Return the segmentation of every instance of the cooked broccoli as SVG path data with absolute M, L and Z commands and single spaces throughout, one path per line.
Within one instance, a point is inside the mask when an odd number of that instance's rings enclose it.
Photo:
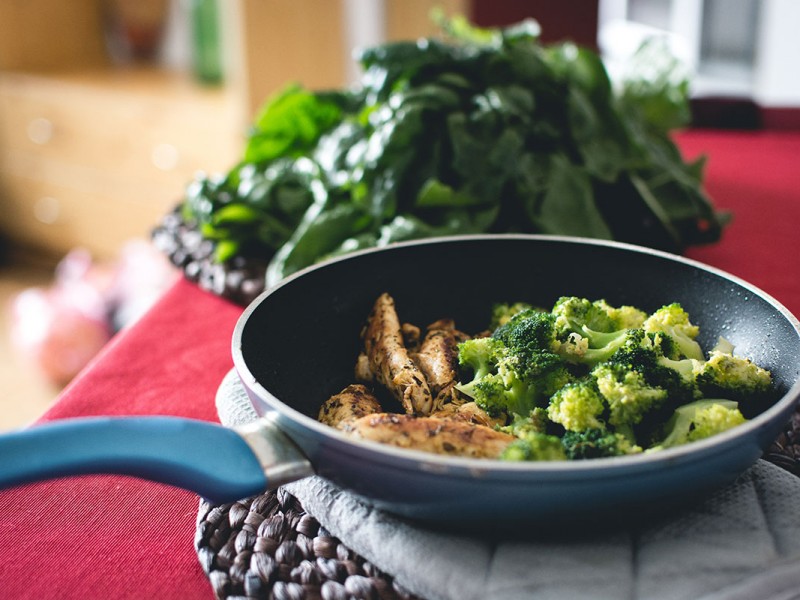
M 688 314 L 678 302 L 663 306 L 653 313 L 643 322 L 642 327 L 646 333 L 663 333 L 668 335 L 678 347 L 683 358 L 699 360 L 705 359 L 702 349 L 696 339 L 699 333 L 699 327 L 691 323 Z
M 602 427 L 598 427 L 581 431 L 567 431 L 561 439 L 562 445 L 567 458 L 574 460 L 618 456 L 641 453 L 642 448 L 630 442 L 626 436 L 619 433 L 611 432 Z
M 542 309 L 537 309 L 528 303 L 522 302 L 518 302 L 514 303 L 498 303 L 493 306 L 492 310 L 492 314 L 490 322 L 490 329 L 493 330 L 508 322 L 514 315 L 525 310 L 537 310 L 541 312 L 545 312 Z
M 567 459 L 561 440 L 558 436 L 541 433 L 530 433 L 510 443 L 505 449 L 501 455 L 501 460 L 516 461 L 544 461 L 563 460 Z
M 580 333 L 584 330 L 601 333 L 611 333 L 621 330 L 640 328 L 647 316 L 645 312 L 631 306 L 613 307 L 604 300 L 589 301 L 588 299 L 571 296 L 564 296 L 557 300 L 551 312 L 557 317 L 557 326 L 561 331 L 566 330 Z
M 771 391 L 772 387 L 771 373 L 767 370 L 760 367 L 747 358 L 736 356 L 713 349 L 709 354 L 709 359 L 699 366 L 696 378 L 697 385 L 705 397 L 719 397 L 744 402 L 761 399 Z
M 600 392 L 607 403 L 609 408 L 608 422 L 615 427 L 632 427 L 639 424 L 647 414 L 661 408 L 668 401 L 668 393 L 666 389 L 649 384 L 642 373 L 623 364 L 607 362 L 599 365 L 592 370 L 592 375 Z
M 492 337 L 469 340 L 459 345 L 459 363 L 473 370 L 472 380 L 457 386 L 458 390 L 474 399 L 479 406 L 490 414 L 527 415 L 535 408 L 545 403 L 552 394 L 573 379 L 563 359 L 552 351 L 552 315 L 528 309 L 513 316 L 507 323 L 496 330 Z
M 580 431 L 601 428 L 603 424 L 600 419 L 606 408 L 605 402 L 593 380 L 588 379 L 566 385 L 552 395 L 547 411 L 547 416 L 552 422 L 560 424 L 568 431 Z
M 499 428 L 517 438 L 502 456 L 507 460 L 536 460 L 575 459 L 625 455 L 673 446 L 704 438 L 742 423 L 772 387 L 771 374 L 748 359 L 733 356 L 733 346 L 722 337 L 705 358 L 697 339 L 699 331 L 679 303 L 667 304 L 650 315 L 632 306 L 613 307 L 603 300 L 590 301 L 576 296 L 561 296 L 550 312 L 523 303 L 496 305 L 492 312 L 493 324 L 497 325 L 490 337 L 478 338 L 459 344 L 459 364 L 470 374 L 456 387 L 493 416 L 506 416 L 508 424 Z
M 692 359 L 684 359 L 676 360 L 665 355 L 670 353 L 670 336 L 660 333 L 648 334 L 642 329 L 631 330 L 624 343 L 611 357 L 607 362 L 624 370 L 637 372 L 643 377 L 647 385 L 665 390 L 672 403 L 681 404 L 698 399 L 699 393 L 695 381 L 695 374 L 699 362 Z
M 507 425 L 497 428 L 500 430 L 516 437 L 522 437 L 534 433 L 547 433 L 549 421 L 547 414 L 547 410 L 541 407 L 537 407 L 526 416 L 515 414 L 511 422 Z
M 745 418 L 739 410 L 736 401 L 707 399 L 693 402 L 677 408 L 665 425 L 661 440 L 651 447 L 651 451 L 675 446 L 706 438 L 741 424 L 745 422 Z
M 503 343 L 491 337 L 481 337 L 467 340 L 458 344 L 458 361 L 461 366 L 468 367 L 474 372 L 474 381 L 480 380 L 489 374 L 495 372 L 498 362 L 507 356 L 507 348 Z
M 559 347 L 559 343 L 555 336 L 555 331 L 554 327 L 555 317 L 550 313 L 531 308 L 520 311 L 513 315 L 502 325 L 495 329 L 491 337 L 502 342 L 512 352 L 519 355 L 529 354 L 541 351 L 554 353 Z
M 479 377 L 473 377 L 472 381 L 457 386 L 458 390 L 471 397 L 483 409 L 492 415 L 504 413 L 511 417 L 515 414 L 526 415 L 549 398 L 554 393 L 573 378 L 558 355 L 545 352 L 535 352 L 525 355 L 515 354 L 509 351 L 507 355 L 497 363 L 495 371 Z
M 561 341 L 562 347 L 558 349 L 572 362 L 580 364 L 595 365 L 610 358 L 625 343 L 630 332 L 639 328 L 646 317 L 645 313 L 633 307 L 625 306 L 618 308 L 612 307 L 604 300 L 591 301 L 576 297 L 562 297 L 555 304 L 551 312 L 555 317 L 556 338 Z

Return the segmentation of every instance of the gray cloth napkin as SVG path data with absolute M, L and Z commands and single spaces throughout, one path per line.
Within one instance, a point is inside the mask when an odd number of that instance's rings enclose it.
M 392 576 L 412 592 L 429 599 L 540 599 L 765 600 L 800 599 L 800 479 L 765 461 L 759 461 L 730 486 L 708 497 L 705 501 L 662 522 L 634 530 L 570 540 L 491 541 L 478 537 L 437 532 L 406 522 L 371 507 L 330 482 L 315 476 L 285 486 L 307 511 L 350 548 Z M 232 427 L 258 418 L 235 372 L 228 373 L 217 392 L 216 403 L 221 422 Z

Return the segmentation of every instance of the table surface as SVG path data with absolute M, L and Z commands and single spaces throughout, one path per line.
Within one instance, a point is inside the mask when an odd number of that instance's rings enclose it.
M 9 598 L 213 598 L 213 594 L 194 552 L 193 541 L 198 498 L 193 493 L 128 477 L 91 475 L 27 485 L 0 493 L 0 595 Z M 231 334 L 242 309 L 181 280 L 135 325 L 119 334 L 86 370 L 68 386 L 42 420 L 94 415 L 172 415 L 215 421 L 214 396 L 219 383 L 232 366 L 230 351 Z M 739 276 L 765 291 L 800 316 L 800 253 L 793 246 L 800 217 L 800 132 L 692 130 L 680 133 L 676 138 L 686 158 L 708 155 L 706 186 L 717 207 L 731 210 L 736 216 L 718 245 L 691 249 L 686 255 Z

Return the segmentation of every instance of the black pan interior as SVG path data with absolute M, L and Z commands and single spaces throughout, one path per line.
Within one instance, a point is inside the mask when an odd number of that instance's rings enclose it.
M 377 295 L 385 291 L 394 296 L 401 320 L 423 326 L 441 317 L 455 317 L 458 327 L 469 332 L 485 329 L 493 302 L 522 300 L 548 308 L 562 294 L 605 299 L 613 305 L 632 304 L 651 312 L 667 302 L 679 301 L 702 329 L 701 344 L 708 349 L 721 334 L 735 344 L 737 352 L 772 370 L 779 396 L 786 392 L 797 377 L 800 340 L 790 321 L 757 292 L 726 277 L 677 259 L 614 245 L 536 238 L 497 237 L 477 239 L 455 239 L 404 246 L 354 256 L 302 274 L 265 296 L 255 308 L 242 333 L 242 351 L 245 362 L 260 384 L 283 402 L 314 418 L 322 402 L 350 382 L 359 346 L 359 332 Z

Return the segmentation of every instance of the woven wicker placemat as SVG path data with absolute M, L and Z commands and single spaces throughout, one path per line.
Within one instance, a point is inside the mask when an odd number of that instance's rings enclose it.
M 382 572 L 341 543 L 305 511 L 297 499 L 282 489 L 237 502 L 215 506 L 201 501 L 198 513 L 195 545 L 200 563 L 207 575 L 216 596 L 221 599 L 233 600 L 237 598 L 288 600 L 345 600 L 354 599 L 377 600 L 412 600 L 417 598 L 396 583 L 390 575 Z

